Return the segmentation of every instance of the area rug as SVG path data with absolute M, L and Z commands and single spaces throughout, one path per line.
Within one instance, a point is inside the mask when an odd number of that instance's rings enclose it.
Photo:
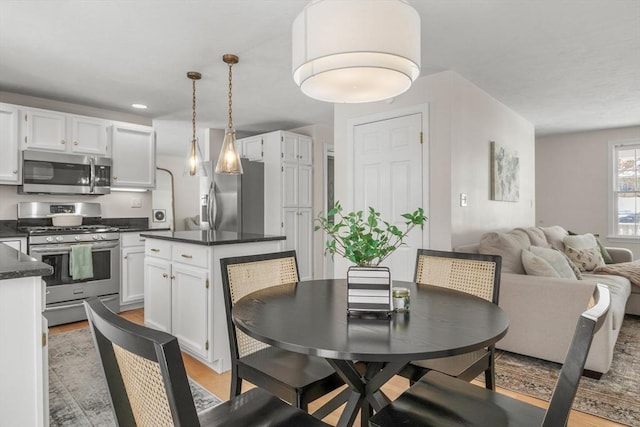
M 631 426 L 640 426 L 640 317 L 626 315 L 616 344 L 611 369 L 598 380 L 582 377 L 573 407 L 573 409 Z M 560 369 L 562 365 L 498 350 L 496 354 L 496 385 L 512 391 L 549 401 Z
M 86 327 L 78 330 L 49 335 L 49 394 L 50 426 L 78 427 L 83 426 L 116 426 L 107 389 L 102 370 L 93 342 L 90 330 Z M 194 400 L 198 411 L 217 405 L 222 401 L 194 381 L 189 379 Z

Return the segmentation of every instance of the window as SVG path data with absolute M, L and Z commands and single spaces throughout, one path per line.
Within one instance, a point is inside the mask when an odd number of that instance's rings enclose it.
M 612 194 L 613 204 L 612 227 L 613 235 L 621 237 L 640 237 L 640 140 L 612 143 L 612 162 L 613 176 Z

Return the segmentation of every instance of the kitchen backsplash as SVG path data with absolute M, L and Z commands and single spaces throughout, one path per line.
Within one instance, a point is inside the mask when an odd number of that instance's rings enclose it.
M 90 202 L 101 203 L 102 209 L 102 215 L 105 218 L 118 217 L 151 217 L 151 209 L 152 203 L 151 192 L 112 192 L 111 194 L 100 196 L 80 196 L 50 195 L 25 195 L 17 194 L 16 186 L 0 185 L 0 220 L 15 220 L 17 215 L 17 202 L 43 201 L 60 202 Z M 137 206 L 139 201 L 140 208 L 131 207 L 135 204 Z

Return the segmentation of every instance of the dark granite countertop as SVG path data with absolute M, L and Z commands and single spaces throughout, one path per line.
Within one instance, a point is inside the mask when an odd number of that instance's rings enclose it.
M 148 233 L 141 233 L 142 237 L 186 243 L 202 245 L 208 246 L 269 241 L 285 240 L 286 236 L 275 236 L 259 234 L 244 233 L 240 233 L 225 231 L 195 230 L 191 231 L 171 231 Z
M 4 244 L 0 243 L 0 280 L 36 276 L 46 276 L 53 273 L 53 268 L 48 264 L 38 261 L 31 257 Z
M 17 226 L 17 221 L 13 220 L 0 220 L 0 238 L 24 237 L 27 237 L 27 233 L 18 231 Z

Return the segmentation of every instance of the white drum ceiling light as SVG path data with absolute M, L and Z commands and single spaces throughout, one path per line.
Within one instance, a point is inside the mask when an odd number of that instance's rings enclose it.
M 292 61 L 294 81 L 306 95 L 322 101 L 338 103 L 357 103 L 377 101 L 393 97 L 407 91 L 420 72 L 420 18 L 416 10 L 403 0 L 314 0 L 297 16 L 292 25 Z

